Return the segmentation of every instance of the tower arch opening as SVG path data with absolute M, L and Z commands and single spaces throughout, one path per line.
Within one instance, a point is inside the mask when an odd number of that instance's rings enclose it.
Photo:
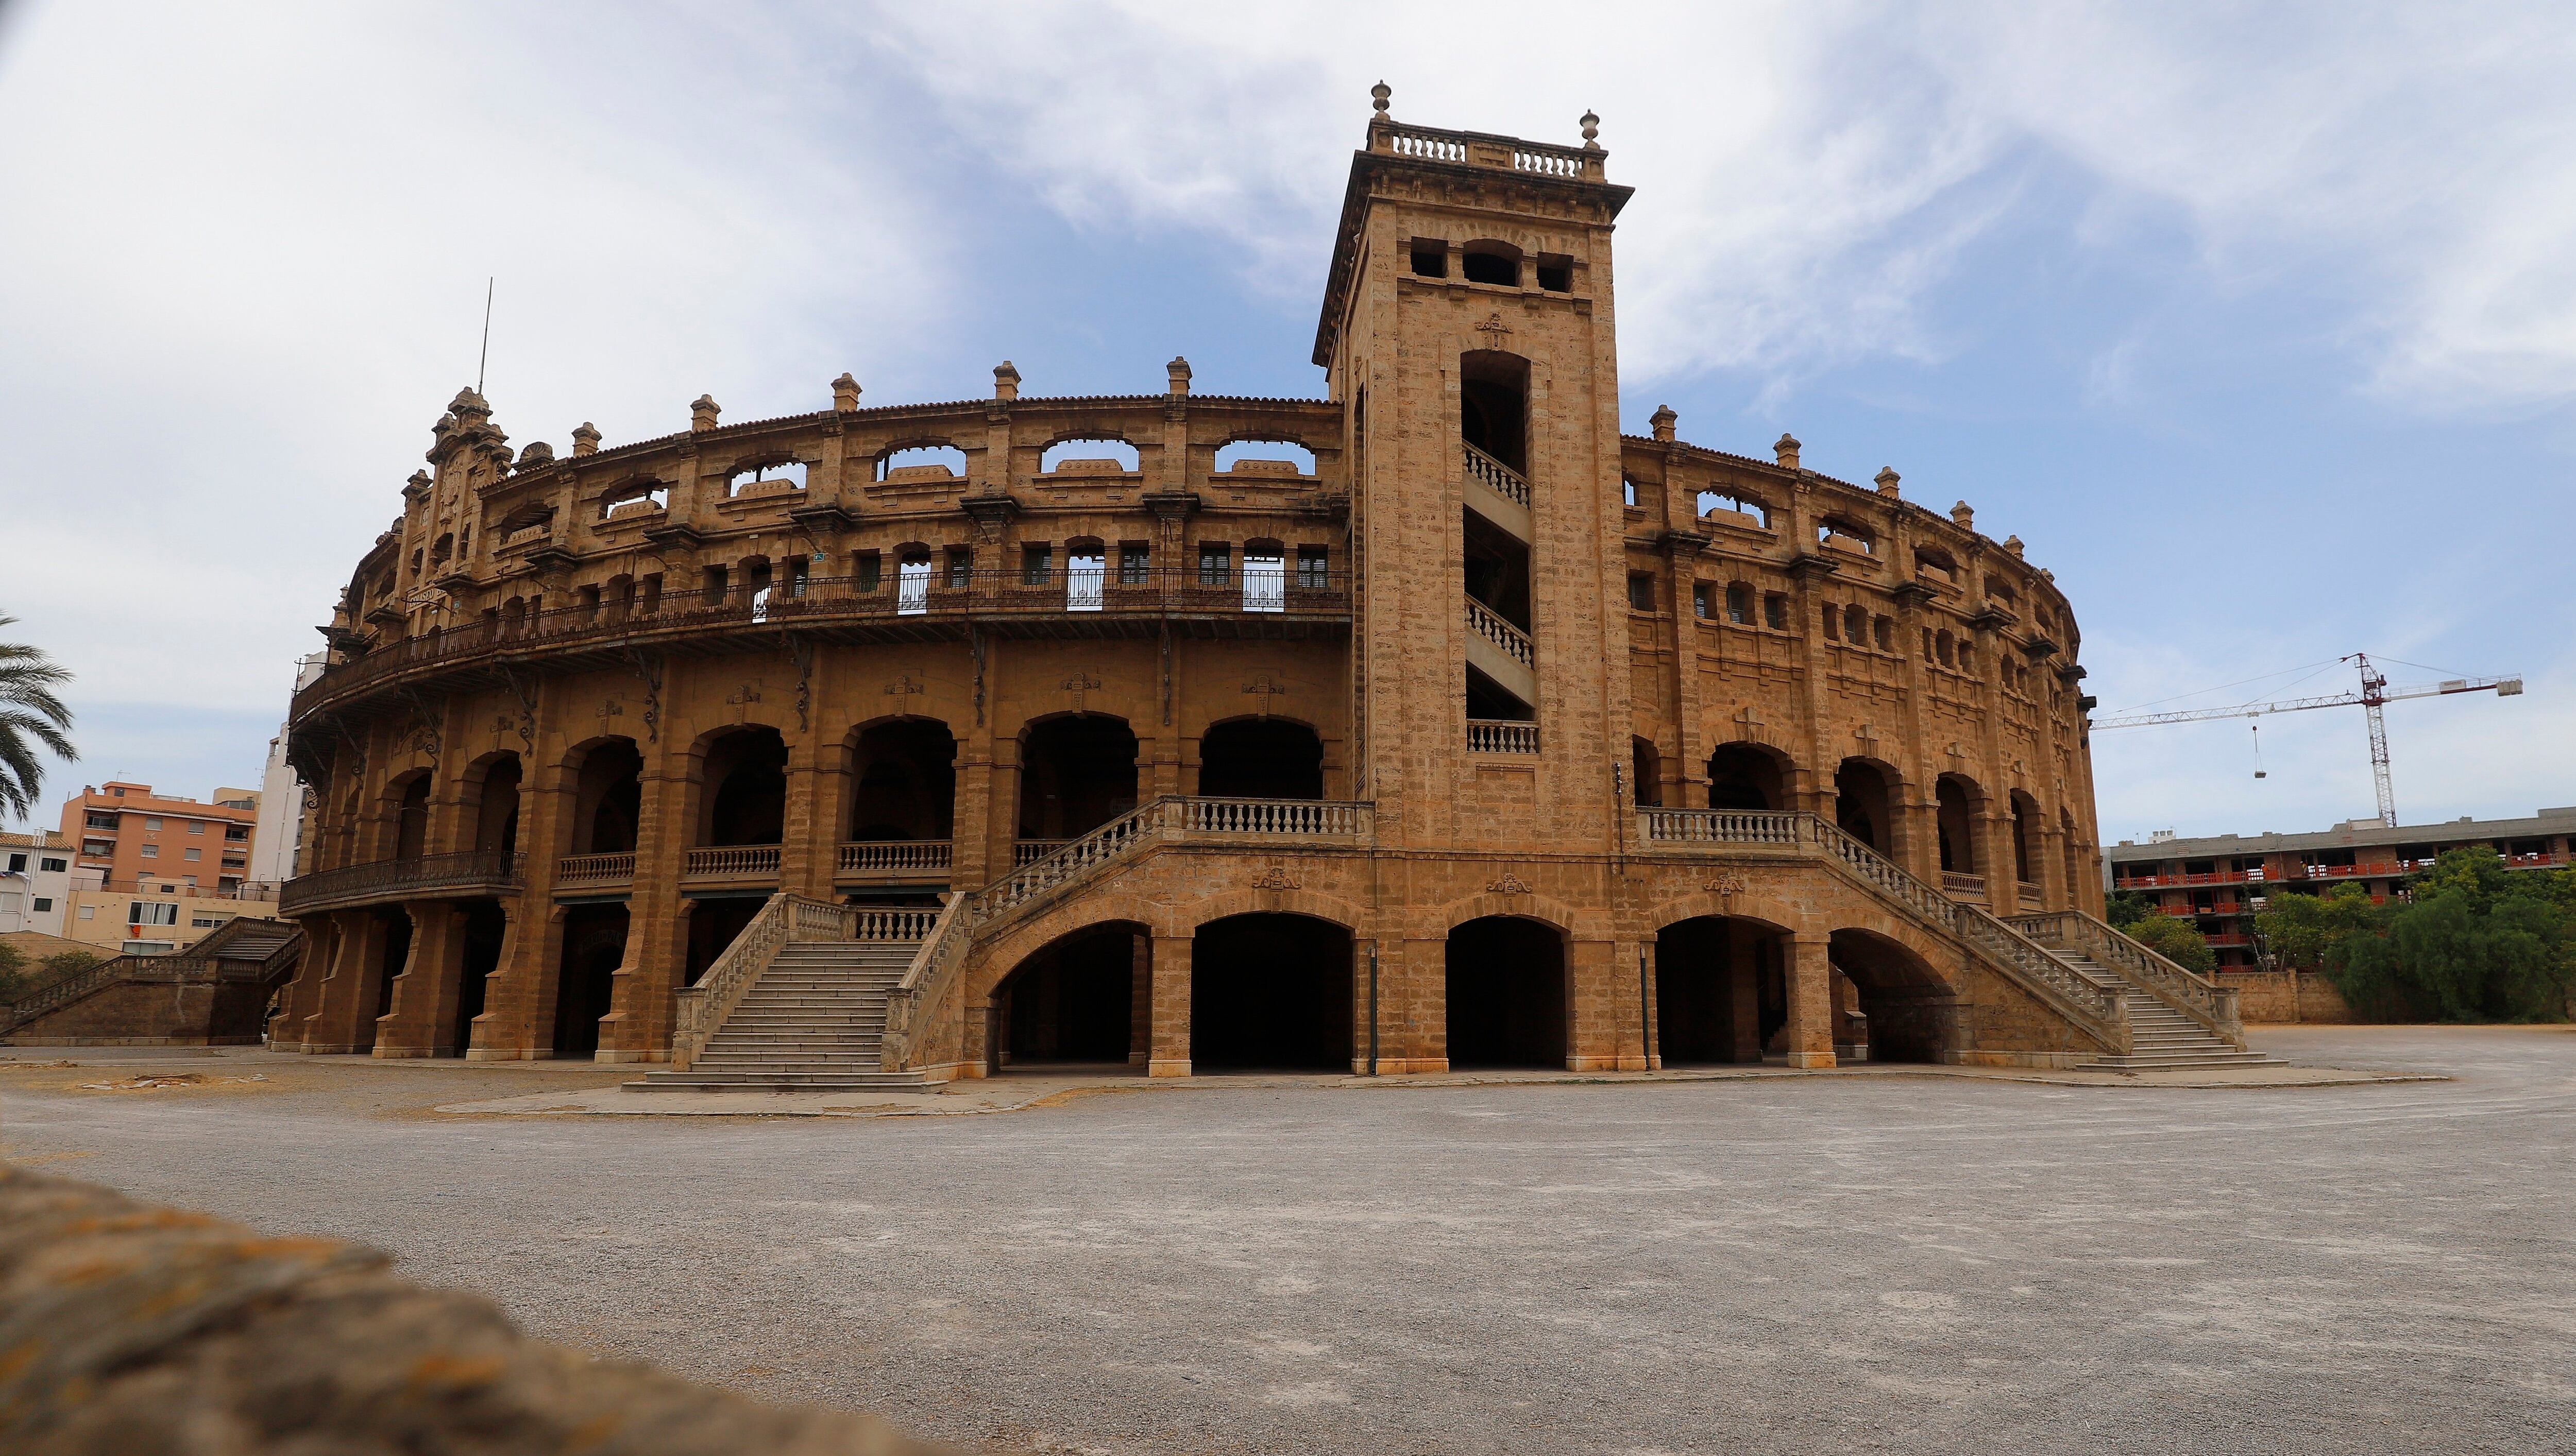
M 1709 808 L 1745 811 L 1778 811 L 1787 808 L 1789 772 L 1785 759 L 1774 750 L 1748 741 L 1720 745 L 1708 759 Z
M 1023 841 L 1055 842 L 1077 838 L 1136 807 L 1138 741 L 1126 719 L 1106 714 L 1076 713 L 1041 720 L 1028 728 L 1022 742 L 1018 834 Z
M 575 772 L 575 790 L 569 854 L 629 853 L 635 849 L 640 809 L 641 755 L 632 739 L 612 736 L 579 749 Z
M 1127 1067 L 1138 1048 L 1139 1011 L 1148 992 L 1143 971 L 1147 929 L 1125 921 L 1086 926 L 1047 944 L 1023 959 L 996 987 L 992 997 L 988 1065 L 994 1071 L 1078 1065 Z
M 724 731 L 707 747 L 703 768 L 704 804 L 700 819 L 699 844 L 710 846 L 779 845 L 783 840 L 787 751 L 779 730 L 761 725 Z
M 855 732 L 851 744 L 851 797 L 847 807 L 845 839 L 852 841 L 945 841 L 953 838 L 956 740 L 945 723 L 935 719 L 907 717 L 878 722 Z
M 1461 438 L 1517 473 L 1527 474 L 1527 406 L 1530 362 L 1521 356 L 1493 350 L 1476 350 L 1463 353 L 1460 364 Z
M 1835 775 L 1837 826 L 1881 855 L 1894 855 L 1893 812 L 1897 797 L 1895 777 L 1887 766 L 1873 759 L 1853 756 L 1842 761 Z

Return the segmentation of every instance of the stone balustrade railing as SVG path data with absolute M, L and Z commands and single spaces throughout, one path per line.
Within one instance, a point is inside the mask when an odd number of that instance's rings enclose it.
M 1948 893 L 1959 896 L 1982 897 L 1985 891 L 1985 881 L 1983 876 L 1949 871 L 1941 871 L 1941 887 Z
M 1471 443 L 1461 441 L 1466 476 L 1483 484 L 1496 493 L 1525 508 L 1531 504 L 1531 492 L 1527 480 L 1495 457 Z
M 1606 152 L 1538 142 L 1504 136 L 1430 128 L 1381 120 L 1372 130 L 1372 149 L 1416 160 L 1493 168 L 1546 177 L 1603 180 Z
M 559 885 L 576 886 L 632 882 L 636 855 L 628 851 L 563 856 L 557 863 L 556 880 Z
M 724 1023 L 775 957 L 778 950 L 788 943 L 852 939 L 856 910 L 783 892 L 774 893 L 695 984 L 678 990 L 671 1062 L 676 1069 L 687 1070 L 702 1052 L 709 1037 Z
M 1465 598 L 1466 621 L 1469 629 L 1524 666 L 1535 668 L 1534 645 L 1529 636 L 1474 597 Z
M 2242 1046 L 2243 1036 L 2236 991 L 2207 979 L 2157 953 L 2096 918 L 2075 909 L 2013 916 L 2009 923 L 2034 940 L 2062 944 L 2086 954 L 2217 1033 Z
M 923 908 L 893 908 L 889 909 L 852 909 L 852 939 L 871 942 L 910 942 L 923 940 L 932 932 L 940 911 Z
M 899 874 L 945 872 L 953 865 L 953 842 L 948 840 L 868 841 L 843 843 L 837 847 L 836 871 L 843 874 Z
M 1535 754 L 1539 752 L 1538 724 L 1530 721 L 1469 719 L 1466 723 L 1468 752 L 1473 753 L 1516 754 Z
M 1013 861 L 1015 868 L 1031 865 L 1050 856 L 1072 841 L 1059 839 L 1023 839 L 1013 842 Z
M 689 848 L 684 854 L 683 876 L 694 878 L 753 878 L 777 875 L 782 857 L 782 846 L 764 845 L 708 847 Z

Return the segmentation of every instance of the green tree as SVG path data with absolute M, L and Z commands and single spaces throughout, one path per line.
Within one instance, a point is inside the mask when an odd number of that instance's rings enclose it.
M 48 955 L 37 963 L 45 973 L 47 982 L 64 979 L 90 969 L 99 963 L 102 957 L 90 952 L 78 950 L 65 950 Z
M 2158 913 L 2121 927 L 2122 932 L 2140 944 L 2188 970 L 2205 975 L 2216 970 L 2216 955 L 2199 931 L 2187 921 Z
M 48 750 L 68 763 L 78 756 L 68 737 L 73 717 L 54 689 L 69 682 L 72 675 L 35 646 L 0 641 L 0 817 L 25 817 L 38 802 L 43 775 L 37 749 Z M 0 613 L 0 629 L 14 624 L 17 619 Z
M 2334 951 L 2353 935 L 2370 932 L 2378 910 L 2363 887 L 2356 884 L 2341 884 L 2322 895 L 2273 889 L 2267 894 L 2265 908 L 2255 916 L 2256 928 L 2272 955 L 2283 964 L 2305 971 L 2321 971 Z
M 0 942 L 0 1004 L 10 1003 L 31 988 L 25 972 L 25 958 L 21 952 L 5 942 Z
M 2124 929 L 2152 917 L 2161 916 L 2161 911 L 2153 897 L 2138 891 L 2116 890 L 2109 894 L 2106 901 L 2105 920 L 2114 927 Z
M 2357 1011 L 2379 1019 L 2426 1015 L 2447 1020 L 2560 1020 L 2566 1016 L 2569 986 L 2576 983 L 2576 873 L 2511 871 L 2490 847 L 2445 851 L 2432 868 L 2410 879 L 2408 902 L 2381 910 L 2364 931 L 2348 934 L 2327 951 L 2326 973 Z

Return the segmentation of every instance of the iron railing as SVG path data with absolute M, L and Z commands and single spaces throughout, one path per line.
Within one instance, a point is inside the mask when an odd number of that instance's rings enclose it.
M 278 898 L 279 913 L 290 916 L 416 898 L 451 898 L 468 895 L 516 893 L 520 885 L 516 855 L 500 851 L 480 850 L 406 857 L 321 871 L 284 882 Z

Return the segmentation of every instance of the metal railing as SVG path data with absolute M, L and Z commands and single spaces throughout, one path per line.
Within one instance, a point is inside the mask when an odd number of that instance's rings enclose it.
M 752 878 L 775 876 L 779 872 L 782 856 L 782 846 L 774 845 L 698 847 L 685 850 L 682 875 L 693 878 L 717 877 Z
M 408 898 L 447 898 L 461 895 L 514 893 L 520 886 L 514 854 L 479 850 L 399 858 L 321 871 L 289 880 L 281 888 L 277 903 L 282 914 L 291 916 L 356 905 L 393 902 Z
M 1525 508 L 1531 504 L 1531 491 L 1527 479 L 1476 445 L 1461 441 L 1466 476 L 1483 484 L 1496 493 Z
M 657 597 L 582 603 L 485 618 L 380 643 L 355 658 L 335 664 L 294 696 L 291 712 L 296 719 L 341 693 L 416 669 L 436 668 L 498 654 L 617 644 L 623 639 L 662 632 L 741 629 L 812 621 L 813 625 L 916 624 L 921 622 L 1064 617 L 1092 622 L 1105 615 L 1275 618 L 1302 615 L 1347 619 L 1351 607 L 1348 570 L 1313 570 L 1302 563 L 1250 595 L 1229 573 L 1223 582 L 1203 583 L 1194 566 L 1116 567 L 1108 577 L 1076 584 L 1053 579 L 1031 586 L 1020 571 L 984 569 L 903 580 L 895 570 L 872 577 L 813 577 L 780 580 L 756 590 L 740 582 L 711 593 L 675 585 Z
M 889 875 L 944 873 L 953 865 L 953 842 L 946 840 L 846 842 L 838 845 L 835 873 L 846 875 L 884 874 Z
M 1534 645 L 1530 637 L 1472 595 L 1465 598 L 1465 615 L 1468 628 L 1526 667 L 1535 668 Z
M 1538 724 L 1530 721 L 1469 719 L 1466 723 L 1467 748 L 1470 753 L 1513 754 L 1535 754 L 1539 752 Z
M 566 886 L 632 882 L 636 856 L 630 851 L 563 856 L 557 863 L 556 883 Z

